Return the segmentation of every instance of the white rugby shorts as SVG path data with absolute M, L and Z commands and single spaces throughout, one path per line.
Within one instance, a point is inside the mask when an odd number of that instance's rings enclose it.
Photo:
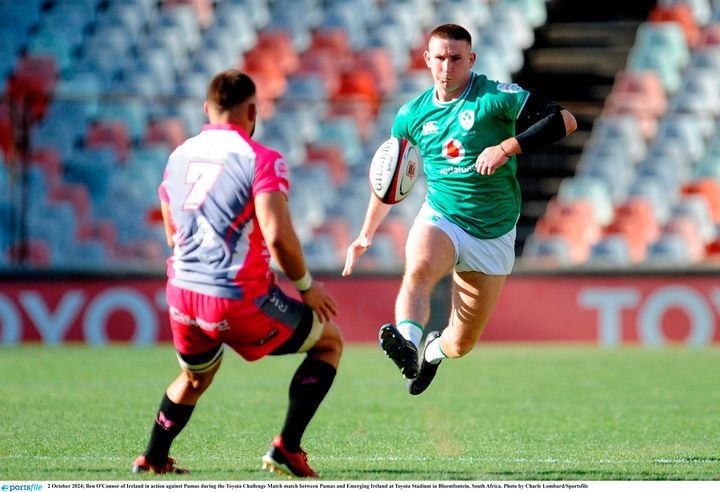
M 515 249 L 516 227 L 501 237 L 490 239 L 480 239 L 471 235 L 435 210 L 425 201 L 415 219 L 413 226 L 420 224 L 428 224 L 441 230 L 450 238 L 454 246 L 456 262 L 455 272 L 477 271 L 489 275 L 509 275 L 513 268 L 515 257 Z

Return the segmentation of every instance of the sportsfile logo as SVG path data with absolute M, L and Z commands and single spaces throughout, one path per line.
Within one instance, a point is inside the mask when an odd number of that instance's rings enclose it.
M 4 484 L 0 487 L 0 491 L 5 492 L 18 492 L 20 491 L 27 492 L 25 491 L 34 492 L 43 490 L 43 484 L 33 483 L 31 484 Z

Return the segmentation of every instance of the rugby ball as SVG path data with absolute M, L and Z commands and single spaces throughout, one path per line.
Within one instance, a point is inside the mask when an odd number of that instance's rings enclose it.
M 375 194 L 383 203 L 390 204 L 397 203 L 407 197 L 416 182 L 422 162 L 418 149 L 407 140 L 403 138 L 392 137 L 380 145 L 372 159 L 369 174 L 370 186 Z

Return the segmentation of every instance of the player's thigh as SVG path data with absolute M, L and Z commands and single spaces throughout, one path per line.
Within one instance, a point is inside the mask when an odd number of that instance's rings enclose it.
M 486 326 L 503 288 L 506 279 L 505 275 L 489 275 L 478 272 L 455 272 L 453 276 L 453 290 L 451 315 L 449 325 L 442 337 L 448 340 L 454 340 L 458 345 L 458 350 L 463 353 L 469 350 L 474 343 L 476 343 Z
M 447 233 L 434 225 L 423 222 L 416 221 L 411 228 L 406 242 L 405 261 L 405 274 L 406 280 L 422 278 L 433 284 L 449 273 L 455 264 L 457 256 L 455 246 Z

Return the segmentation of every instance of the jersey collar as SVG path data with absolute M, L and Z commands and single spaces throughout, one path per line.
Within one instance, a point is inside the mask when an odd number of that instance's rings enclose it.
M 234 131 L 245 137 L 249 137 L 245 130 L 240 127 L 229 123 L 224 124 L 204 124 L 202 127 L 202 131 L 213 130 L 219 130 Z

